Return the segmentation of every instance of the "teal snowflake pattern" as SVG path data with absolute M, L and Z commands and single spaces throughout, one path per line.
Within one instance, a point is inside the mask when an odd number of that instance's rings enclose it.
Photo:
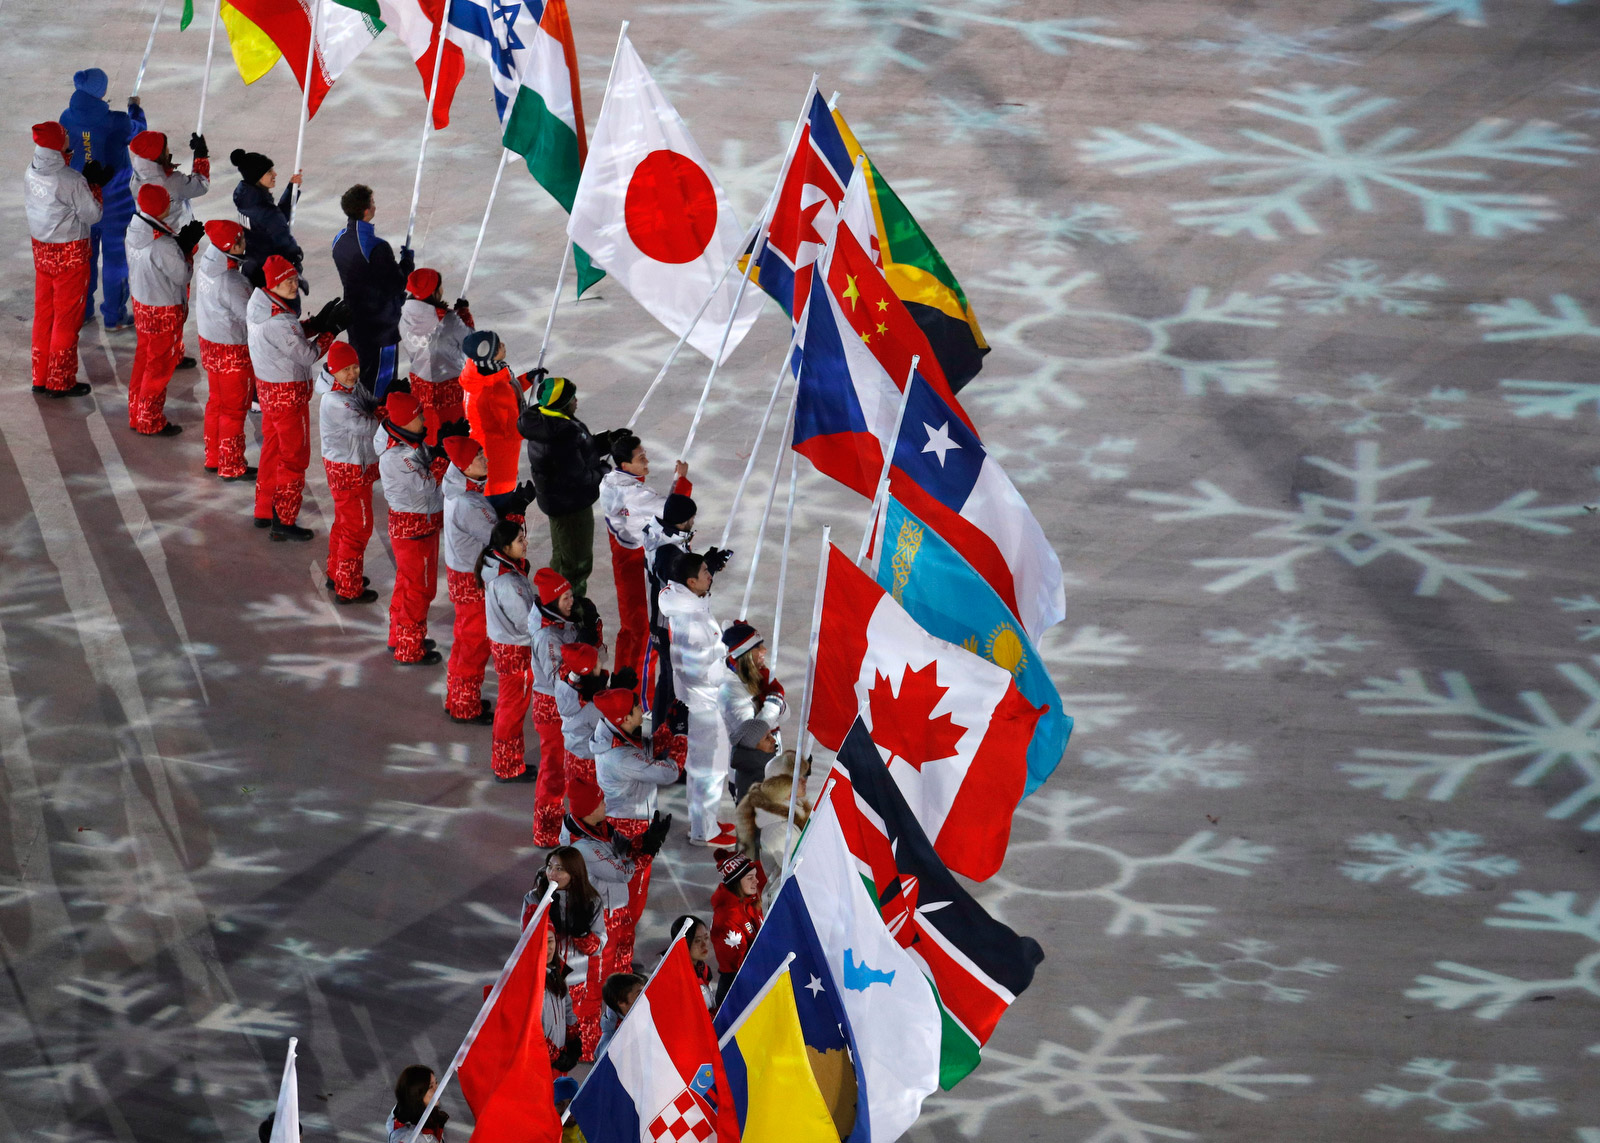
M 1082 757 L 1084 764 L 1095 769 L 1114 770 L 1123 774 L 1118 783 L 1123 789 L 1135 792 L 1162 792 L 1185 784 L 1208 789 L 1236 788 L 1246 780 L 1246 772 L 1232 766 L 1253 760 L 1253 751 L 1249 746 L 1236 743 L 1215 742 L 1203 747 L 1188 745 L 1178 733 L 1167 731 L 1145 731 L 1129 736 L 1127 750 L 1095 749 L 1085 751 Z
M 1349 847 L 1369 856 L 1370 860 L 1346 862 L 1340 866 L 1340 872 L 1353 880 L 1371 884 L 1383 883 L 1392 874 L 1420 895 L 1447 896 L 1463 893 L 1472 887 L 1465 875 L 1475 873 L 1488 877 L 1502 877 L 1517 874 L 1521 863 L 1509 857 L 1494 855 L 1479 856 L 1471 852 L 1484 844 L 1484 839 L 1473 833 L 1458 830 L 1430 831 L 1427 842 L 1403 843 L 1392 834 L 1366 834 L 1350 839 Z
M 1571 973 L 1565 978 L 1526 980 L 1451 961 L 1437 961 L 1434 967 L 1453 976 L 1419 975 L 1416 986 L 1405 993 L 1408 998 L 1427 1001 L 1445 1010 L 1473 1009 L 1478 1019 L 1495 1020 L 1528 998 L 1562 992 L 1577 992 L 1600 998 L 1600 896 L 1584 914 L 1576 911 L 1577 894 L 1569 891 L 1546 893 L 1524 890 L 1498 907 L 1499 914 L 1485 919 L 1486 926 L 1580 936 L 1596 947 L 1574 963 Z
M 1086 162 L 1108 164 L 1121 175 L 1157 174 L 1180 169 L 1221 170 L 1210 177 L 1211 186 L 1227 188 L 1270 187 L 1258 193 L 1172 203 L 1177 222 L 1226 238 L 1244 234 L 1263 240 L 1278 239 L 1281 225 L 1306 236 L 1323 232 L 1311 210 L 1315 202 L 1340 189 L 1350 210 L 1376 213 L 1381 190 L 1414 199 L 1428 233 L 1455 234 L 1458 220 L 1477 238 L 1536 231 L 1560 216 L 1547 196 L 1446 190 L 1445 185 L 1489 180 L 1483 165 L 1495 162 L 1570 167 L 1573 155 L 1593 153 L 1584 136 L 1541 121 L 1517 125 L 1486 118 L 1436 146 L 1403 150 L 1417 130 L 1397 126 L 1358 144 L 1348 138 L 1351 126 L 1388 109 L 1397 101 L 1381 96 L 1364 97 L 1362 88 L 1299 84 L 1287 89 L 1255 88 L 1261 100 L 1237 101 L 1234 106 L 1303 130 L 1311 138 L 1306 144 L 1251 128 L 1237 132 L 1251 146 L 1233 150 L 1216 147 L 1157 124 L 1141 125 L 1142 136 L 1110 128 L 1096 128 L 1094 138 L 1078 142 Z
M 1290 546 L 1272 555 L 1192 560 L 1195 567 L 1234 570 L 1205 586 L 1208 591 L 1223 594 L 1265 576 L 1283 593 L 1298 590 L 1296 568 L 1300 561 L 1323 551 L 1333 555 L 1361 568 L 1388 554 L 1416 562 L 1421 572 L 1415 591 L 1417 595 L 1434 596 L 1447 582 L 1458 585 L 1489 601 L 1502 602 L 1512 598 L 1486 578 L 1523 578 L 1527 573 L 1519 569 L 1454 563 L 1438 551 L 1472 542 L 1454 529 L 1473 525 L 1496 524 L 1549 535 L 1567 535 L 1572 529 L 1553 520 L 1585 513 L 1582 505 L 1531 506 L 1539 493 L 1530 490 L 1514 494 L 1492 508 L 1467 513 L 1434 515 L 1432 496 L 1385 501 L 1379 498 L 1385 481 L 1430 467 L 1432 462 L 1419 458 L 1383 467 L 1377 442 L 1358 441 L 1353 466 L 1318 457 L 1306 457 L 1304 462 L 1351 483 L 1348 499 L 1301 491 L 1298 510 L 1247 505 L 1209 480 L 1193 481 L 1197 497 L 1142 489 L 1128 494 L 1135 499 L 1176 509 L 1154 515 L 1157 521 L 1192 521 L 1239 517 L 1270 521 L 1252 538 L 1279 541 Z
M 1600 120 L 1600 85 L 1567 83 L 1563 85 L 1563 89 L 1570 94 L 1578 96 L 1591 105 L 1579 109 L 1570 113 L 1567 117 L 1577 119 Z
M 1341 410 L 1348 418 L 1340 427 L 1344 433 L 1354 435 L 1383 432 L 1385 419 L 1413 419 L 1426 431 L 1447 431 L 1459 428 L 1465 423 L 1461 418 L 1443 410 L 1467 402 L 1465 390 L 1435 386 L 1423 396 L 1405 396 L 1391 391 L 1396 379 L 1364 372 L 1345 381 L 1345 395 L 1315 391 L 1295 394 L 1294 402 L 1317 411 Z
M 1600 611 L 1600 602 L 1591 593 L 1574 598 L 1555 597 L 1553 601 L 1562 612 L 1575 613 Z M 1593 619 L 1573 625 L 1579 642 L 1588 642 L 1600 637 L 1600 624 Z
M 1370 640 L 1362 640 L 1348 633 L 1327 640 L 1312 633 L 1318 625 L 1293 614 L 1274 622 L 1274 628 L 1252 636 L 1236 628 L 1204 631 L 1207 640 L 1211 645 L 1237 648 L 1239 652 L 1227 656 L 1223 661 L 1224 670 L 1260 671 L 1269 662 L 1298 664 L 1301 672 L 1333 676 L 1342 664 L 1326 657 L 1329 651 L 1358 652 L 1375 644 Z
M 1536 380 L 1503 380 L 1500 387 L 1512 391 L 1502 395 L 1502 399 L 1512 405 L 1515 416 L 1526 418 L 1544 416 L 1570 421 L 1580 413 L 1585 405 L 1593 404 L 1600 415 L 1600 384 L 1544 381 Z
M 1571 295 L 1557 294 L 1549 297 L 1553 312 L 1547 313 L 1536 302 L 1529 299 L 1513 298 L 1497 303 L 1474 304 L 1468 307 L 1479 326 L 1491 330 L 1483 335 L 1485 341 L 1495 342 L 1572 337 L 1600 337 L 1600 325 L 1591 320 L 1582 304 Z
M 1226 31 L 1211 38 L 1190 40 L 1183 45 L 1188 50 L 1209 56 L 1227 58 L 1241 75 L 1257 75 L 1278 71 L 1295 64 L 1350 65 L 1356 61 L 1348 54 L 1326 50 L 1323 46 L 1341 39 L 1345 34 L 1341 29 L 1330 27 L 1307 29 L 1296 34 L 1275 31 L 1254 20 L 1226 17 Z
M 1105 245 L 1118 245 L 1137 241 L 1141 232 L 1125 224 L 1120 208 L 1100 203 L 1070 203 L 1064 210 L 1047 208 L 1039 203 L 1015 199 L 1001 199 L 987 205 L 983 211 L 963 226 L 963 233 L 978 238 L 1022 238 L 1021 251 L 1030 257 L 1045 259 L 1066 258 L 1077 245 L 1093 242 Z
M 1299 978 L 1324 978 L 1340 970 L 1338 965 L 1307 958 L 1290 965 L 1281 965 L 1265 958 L 1276 946 L 1264 940 L 1248 938 L 1225 943 L 1221 947 L 1234 955 L 1213 954 L 1221 959 L 1209 960 L 1189 950 L 1160 955 L 1162 967 L 1175 971 L 1198 969 L 1209 972 L 1211 979 L 1181 983 L 1177 986 L 1182 994 L 1192 999 L 1221 999 L 1240 994 L 1251 994 L 1267 1002 L 1300 1003 L 1311 995 L 1310 990 L 1299 986 Z
M 1387 30 L 1394 30 L 1433 20 L 1453 17 L 1458 24 L 1474 27 L 1485 27 L 1487 23 L 1483 8 L 1484 0 L 1374 0 L 1379 3 L 1411 6 L 1395 10 L 1393 14 L 1373 21 L 1373 26 Z M 1581 2 L 1581 0 L 1551 0 L 1557 6 L 1568 6 Z
M 1125 479 L 1130 472 L 1125 460 L 1137 447 L 1137 439 L 1104 435 L 1095 444 L 1079 445 L 1067 441 L 1068 430 L 1055 425 L 1035 425 L 1024 434 L 1027 443 L 1017 446 L 986 442 L 986 449 L 1004 468 L 1015 484 L 1040 483 L 1054 478 L 1053 469 L 1069 463 L 1080 469 L 1090 481 L 1111 481 Z
M 1544 1082 L 1540 1068 L 1526 1066 L 1494 1065 L 1489 1077 L 1480 1079 L 1457 1074 L 1458 1061 L 1424 1058 L 1415 1058 L 1399 1069 L 1401 1074 L 1429 1081 L 1420 1089 L 1387 1084 L 1379 1085 L 1362 1094 L 1367 1103 L 1396 1111 L 1414 1104 L 1430 1105 L 1441 1109 L 1424 1117 L 1425 1122 L 1446 1131 L 1464 1131 L 1488 1126 L 1485 1116 L 1498 1109 L 1509 1111 L 1517 1120 L 1553 1115 L 1560 1109 L 1553 1100 L 1546 1098 L 1515 1098 L 1505 1090 L 1510 1087 Z
M 985 147 L 1002 137 L 1035 141 L 1043 138 L 1043 128 L 1039 120 L 1038 107 L 1016 103 L 999 103 L 989 107 L 937 94 L 932 110 L 906 112 L 899 119 L 903 125 L 922 133 L 931 132 L 944 143 L 969 142 Z
M 1577 692 L 1584 705 L 1570 718 L 1563 718 L 1543 692 L 1525 691 L 1518 696 L 1529 717 L 1501 713 L 1484 704 L 1463 672 L 1452 671 L 1442 674 L 1443 690 L 1434 690 L 1417 669 L 1402 670 L 1394 679 L 1368 678 L 1364 689 L 1349 692 L 1348 697 L 1362 703 L 1361 714 L 1384 716 L 1450 717 L 1476 723 L 1481 729 L 1432 729 L 1428 736 L 1438 741 L 1469 743 L 1468 753 L 1421 752 L 1363 748 L 1356 755 L 1368 761 L 1341 765 L 1354 787 L 1379 790 L 1387 799 L 1402 799 L 1423 786 L 1430 801 L 1448 801 L 1476 771 L 1510 761 L 1526 760 L 1526 767 L 1511 780 L 1515 787 L 1531 787 L 1562 771 L 1565 785 L 1577 787 L 1545 813 L 1549 819 L 1567 820 L 1600 802 L 1600 680 L 1583 665 L 1566 663 L 1555 669 Z M 1586 831 L 1600 831 L 1600 809 L 1580 824 Z M 1591 660 L 1600 666 L 1600 655 Z
M 1385 315 L 1416 316 L 1430 311 L 1432 303 L 1413 295 L 1441 291 L 1448 283 L 1436 274 L 1411 271 L 1392 278 L 1384 275 L 1378 262 L 1359 258 L 1346 258 L 1327 263 L 1318 274 L 1295 272 L 1275 275 L 1269 283 L 1273 288 L 1297 295 L 1296 304 L 1302 312 L 1317 315 L 1345 315 L 1353 308 L 1364 308 L 1374 305 Z

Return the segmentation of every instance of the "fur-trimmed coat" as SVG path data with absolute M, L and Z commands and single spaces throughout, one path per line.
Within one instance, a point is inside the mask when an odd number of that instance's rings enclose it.
M 761 862 L 769 868 L 779 869 L 783 868 L 783 849 L 792 779 L 788 776 L 780 775 L 759 782 L 752 786 L 737 807 L 735 815 L 736 832 L 741 848 L 751 860 Z M 802 797 L 796 803 L 794 840 L 807 822 L 811 806 L 808 799 Z

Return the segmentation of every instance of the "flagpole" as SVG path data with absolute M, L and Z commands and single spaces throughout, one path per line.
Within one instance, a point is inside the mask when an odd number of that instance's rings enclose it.
M 207 51 L 195 131 L 196 134 L 203 134 L 203 123 L 212 65 L 217 28 L 220 18 L 221 0 L 215 0 L 207 47 Z
M 787 820 L 783 847 L 784 861 L 780 881 L 788 875 L 792 865 L 792 851 L 791 844 L 796 812 L 797 796 L 808 745 L 808 722 L 813 696 L 820 627 L 826 583 L 831 527 L 823 527 L 819 563 L 798 738 L 798 745 L 791 780 Z
M 503 147 L 484 213 L 483 220 L 466 269 L 461 290 L 461 296 L 467 296 L 471 282 L 505 167 L 512 152 L 508 149 Z
M 790 448 L 791 457 L 786 515 L 778 581 L 768 666 L 772 676 L 777 677 L 782 617 L 784 608 L 785 589 L 790 550 L 790 540 L 794 516 L 799 460 L 799 455 Z
M 885 498 L 899 435 L 912 390 L 912 384 L 921 355 L 913 355 L 897 411 L 893 429 L 885 446 L 883 463 L 880 478 L 877 483 L 867 523 L 856 559 L 858 565 L 866 556 L 876 524 L 879 512 Z
M 407 230 L 403 247 L 411 247 L 418 207 L 427 145 L 432 129 L 442 61 L 445 51 L 449 9 L 447 0 L 441 11 L 435 48 L 435 59 L 429 91 L 425 121 L 420 145 Z
M 130 98 L 136 98 L 139 94 L 153 48 L 155 38 L 164 10 L 166 0 L 157 0 L 155 16 L 152 22 L 145 50 L 138 69 Z
M 745 467 L 735 492 L 722 535 L 719 547 L 726 548 L 746 487 L 751 476 L 785 377 L 799 331 L 799 326 L 795 325 L 789 344 L 781 360 L 768 402 L 749 453 Z
M 291 1036 L 288 1041 L 285 1063 L 281 1080 L 273 1127 L 269 1139 L 280 1140 L 284 1143 L 299 1143 L 298 1100 L 296 1063 L 298 1038 Z M 284 1104 L 285 1090 L 293 1092 L 294 1123 L 289 1123 Z M 288 1086 L 292 1074 L 296 1079 L 296 1087 Z
M 537 370 L 543 366 L 549 340 L 559 303 L 567 267 L 571 259 L 575 243 L 568 237 L 555 286 L 535 368 Z
M 300 174 L 306 128 L 309 116 L 309 97 L 315 58 L 318 22 L 324 0 L 311 0 L 310 32 L 304 78 L 294 164 L 294 174 Z M 302 184 L 296 184 L 291 201 L 289 223 L 292 230 L 298 204 L 303 188 Z
M 783 462 L 788 452 L 780 439 L 766 499 L 752 551 L 751 560 L 741 605 L 738 615 L 747 621 L 754 584 L 764 543 L 764 539 L 774 501 Z M 789 407 L 785 424 L 785 438 L 791 437 L 796 414 L 798 383 Z
M 719 1050 L 723 1049 L 744 1025 L 753 1011 L 770 993 L 796 956 L 795 952 L 791 951 L 749 1002 L 741 1014 L 720 1037 L 718 1043 Z
M 790 158 L 806 123 L 818 76 L 814 72 L 789 142 L 784 152 L 785 160 L 781 167 L 777 180 L 761 215 L 761 228 L 746 264 L 709 371 L 684 444 L 678 455 L 678 460 L 686 460 L 691 448 L 716 375 L 724 356 L 726 346 L 738 317 L 740 305 L 759 257 L 764 252 L 771 217 L 788 172 Z
M 471 1047 L 536 929 L 541 917 L 548 909 L 557 887 L 551 882 L 533 915 L 522 929 L 517 942 L 494 985 L 480 1008 L 461 1045 L 444 1074 L 438 1078 L 433 1098 L 428 1102 L 406 1143 L 416 1143 L 431 1113 L 439 1102 L 449 1081 L 464 1061 Z

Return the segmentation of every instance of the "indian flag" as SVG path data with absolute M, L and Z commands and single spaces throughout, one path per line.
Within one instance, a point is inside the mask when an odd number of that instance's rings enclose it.
M 448 41 L 488 61 L 504 147 L 523 157 L 531 175 L 570 214 L 587 150 L 575 45 L 566 0 L 454 0 L 449 15 Z M 575 249 L 579 294 L 603 276 L 581 249 Z
M 232 0 L 222 5 L 221 15 L 241 78 L 250 85 L 270 70 L 281 56 L 287 56 L 298 81 L 304 87 L 306 80 L 304 74 L 313 11 L 307 3 L 284 3 L 279 0 Z M 316 49 L 309 99 L 309 111 L 313 116 L 330 87 L 350 64 L 386 26 L 377 17 L 376 0 L 324 0 L 317 15 Z

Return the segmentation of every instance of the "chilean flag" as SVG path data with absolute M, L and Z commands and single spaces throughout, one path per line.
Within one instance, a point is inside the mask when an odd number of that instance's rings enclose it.
M 1040 525 L 1014 485 L 962 417 L 922 377 L 915 377 L 894 449 L 890 493 L 952 545 L 999 594 L 1035 643 L 1048 628 L 1064 619 L 1065 599 L 1061 566 Z
M 724 1070 L 718 1041 L 684 941 L 676 940 L 569 1107 L 588 1143 L 736 1143 L 741 1137 L 735 1104 Z
M 1009 671 L 958 646 L 933 637 L 837 547 L 830 545 L 816 658 L 815 689 L 808 727 L 824 747 L 838 752 L 859 716 L 888 760 L 888 771 L 947 867 L 977 881 L 991 877 L 1003 864 L 1012 816 L 1026 789 L 1028 745 L 1041 714 L 1019 691 Z
M 832 233 L 838 210 L 854 165 L 828 106 L 819 94 L 813 93 L 806 121 L 793 151 L 786 157 L 778 198 L 769 222 L 765 246 L 757 258 L 758 284 L 796 321 L 806 309 L 813 269 Z

